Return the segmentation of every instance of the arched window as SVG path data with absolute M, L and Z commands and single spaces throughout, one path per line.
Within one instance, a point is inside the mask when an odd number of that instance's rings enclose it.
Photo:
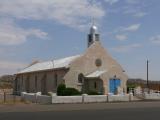
M 78 83 L 83 83 L 83 81 L 84 77 L 82 73 L 81 72 L 78 76 Z
M 96 90 L 97 86 L 97 83 L 95 81 L 94 83 L 94 87 Z
M 98 58 L 97 60 L 96 58 L 95 65 L 98 67 L 102 66 L 102 60 Z
M 38 85 L 37 76 L 36 74 L 35 79 L 35 92 L 37 92 Z
M 58 77 L 57 72 L 54 77 L 56 78 L 54 78 L 55 80 L 55 85 L 57 88 L 58 82 Z
M 25 82 L 26 92 L 30 92 L 30 75 L 27 75 L 26 84 Z
M 24 90 L 24 78 L 22 74 L 21 79 L 21 90 Z
M 47 94 L 47 74 L 44 74 L 44 75 L 41 80 L 41 90 L 42 94 Z

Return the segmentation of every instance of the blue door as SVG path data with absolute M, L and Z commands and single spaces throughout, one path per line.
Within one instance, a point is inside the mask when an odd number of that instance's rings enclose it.
M 110 79 L 109 83 L 110 87 L 110 93 L 116 94 L 114 93 L 116 93 L 118 88 L 121 84 L 121 80 L 119 79 Z

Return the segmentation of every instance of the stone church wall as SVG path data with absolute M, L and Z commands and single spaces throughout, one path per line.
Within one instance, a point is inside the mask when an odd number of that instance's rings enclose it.
M 46 75 L 46 80 L 45 78 L 46 84 L 46 86 L 44 86 L 46 90 L 46 92 L 56 92 L 57 88 L 58 85 L 62 83 L 64 83 L 64 79 L 63 78 L 66 73 L 66 70 L 58 70 L 54 71 L 48 71 L 36 72 L 24 74 L 19 74 L 16 79 L 18 83 L 17 83 L 19 87 L 18 87 L 17 91 L 25 92 L 27 91 L 26 88 L 27 87 L 26 82 L 28 79 L 29 83 L 29 91 L 30 93 L 37 92 L 41 92 L 42 90 L 42 82 L 40 82 L 44 79 L 44 75 Z M 57 79 L 56 81 L 55 74 L 57 74 Z M 36 80 L 34 79 L 37 79 L 37 83 L 35 83 Z M 37 85 L 37 90 L 36 88 Z M 35 78 L 36 77 L 38 78 Z

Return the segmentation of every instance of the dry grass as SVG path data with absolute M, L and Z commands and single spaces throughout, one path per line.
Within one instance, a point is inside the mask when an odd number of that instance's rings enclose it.
M 0 105 L 3 104 L 8 104 L 6 105 L 11 104 L 31 104 L 31 102 L 30 101 L 26 101 L 19 99 L 21 100 L 6 100 L 5 102 L 2 100 L 0 100 Z

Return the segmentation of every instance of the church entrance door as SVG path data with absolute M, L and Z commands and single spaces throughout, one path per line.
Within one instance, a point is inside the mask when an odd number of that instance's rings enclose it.
M 110 87 L 110 93 L 116 94 L 119 86 L 121 85 L 121 80 L 119 79 L 110 79 L 109 83 Z

